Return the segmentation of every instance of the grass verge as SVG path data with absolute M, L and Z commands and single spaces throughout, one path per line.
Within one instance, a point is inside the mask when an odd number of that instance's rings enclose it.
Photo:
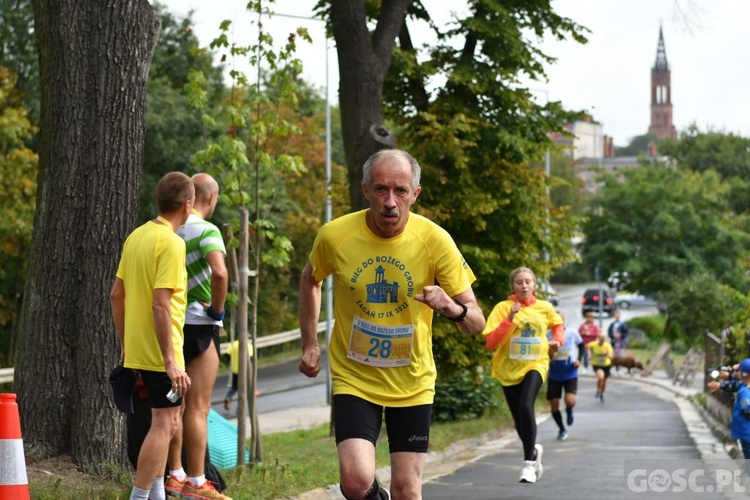
M 236 500 L 253 500 L 287 498 L 318 488 L 338 483 L 338 461 L 334 437 L 329 436 L 328 424 L 309 430 L 299 430 L 283 433 L 269 434 L 262 437 L 264 461 L 243 469 L 223 471 L 222 475 L 227 483 L 227 494 Z M 117 500 L 129 498 L 132 478 L 122 477 L 116 480 L 84 475 L 77 472 L 68 457 L 60 457 L 28 466 L 32 499 L 44 500 L 77 499 Z M 514 429 L 508 415 L 456 422 L 432 424 L 430 451 L 442 451 L 455 442 L 485 435 L 491 432 L 501 432 Z M 376 449 L 377 468 L 389 466 L 388 447 L 385 432 Z M 537 411 L 543 411 L 540 398 Z

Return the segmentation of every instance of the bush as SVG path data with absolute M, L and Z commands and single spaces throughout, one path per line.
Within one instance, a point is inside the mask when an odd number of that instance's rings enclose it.
M 432 416 L 434 422 L 447 422 L 472 419 L 484 416 L 491 416 L 496 414 L 500 408 L 502 390 L 498 381 L 484 374 L 484 370 L 480 368 L 473 371 L 469 370 L 454 376 L 439 380 L 436 384 L 436 391 Z
M 664 337 L 664 330 L 666 322 L 665 316 L 661 315 L 656 315 L 652 316 L 641 316 L 627 320 L 628 330 L 640 330 L 644 332 L 647 340 L 659 342 L 663 341 Z

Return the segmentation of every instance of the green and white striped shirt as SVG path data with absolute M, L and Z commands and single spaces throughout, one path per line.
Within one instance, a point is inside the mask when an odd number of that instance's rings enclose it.
M 185 224 L 178 229 L 177 234 L 185 240 L 186 248 L 186 263 L 188 278 L 188 304 L 186 314 L 186 324 L 216 324 L 223 327 L 223 322 L 214 320 L 206 314 L 205 309 L 201 303 L 211 303 L 211 280 L 212 270 L 205 256 L 214 251 L 219 251 L 226 256 L 226 249 L 220 232 L 214 224 L 204 220 L 194 212 L 189 215 Z

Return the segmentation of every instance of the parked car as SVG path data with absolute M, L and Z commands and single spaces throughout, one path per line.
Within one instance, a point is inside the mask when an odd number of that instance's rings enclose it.
M 626 310 L 631 308 L 650 307 L 656 307 L 661 312 L 666 312 L 666 305 L 650 297 L 645 296 L 639 293 L 629 293 L 627 294 L 618 294 L 615 298 L 615 304 L 617 308 Z
M 582 298 L 582 313 L 584 317 L 588 311 L 599 313 L 600 303 L 600 292 L 602 298 L 601 303 L 602 311 L 609 316 L 613 316 L 616 308 L 614 301 L 614 295 L 608 287 L 603 286 L 601 289 L 599 287 L 586 289 Z
M 549 301 L 553 306 L 557 307 L 559 304 L 559 295 L 549 282 L 545 280 L 538 280 L 538 288 L 539 296 L 541 299 Z

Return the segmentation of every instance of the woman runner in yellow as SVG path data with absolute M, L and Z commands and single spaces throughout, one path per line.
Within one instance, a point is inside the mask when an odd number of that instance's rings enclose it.
M 524 447 L 524 459 L 519 482 L 533 483 L 542 477 L 542 446 L 535 443 L 537 430 L 534 409 L 534 402 L 548 372 L 550 351 L 554 354 L 565 339 L 563 321 L 550 303 L 536 298 L 536 278 L 532 270 L 526 267 L 519 267 L 510 273 L 510 283 L 513 294 L 496 305 L 488 318 L 483 334 L 486 339 L 486 348 L 494 351 L 492 376 L 500 381 L 519 436 Z M 552 329 L 553 340 L 547 342 L 547 329 Z

